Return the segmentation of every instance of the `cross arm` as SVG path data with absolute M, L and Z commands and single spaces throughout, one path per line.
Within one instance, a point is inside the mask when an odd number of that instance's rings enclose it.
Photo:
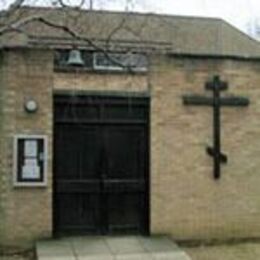
M 192 94 L 188 95 L 184 95 L 182 96 L 183 104 L 186 105 L 205 106 L 213 106 L 213 103 L 214 101 L 212 97 L 203 96 L 201 95 Z M 220 105 L 223 106 L 248 106 L 250 102 L 248 98 L 247 97 L 243 97 L 232 96 L 228 97 L 221 97 L 220 100 Z
M 221 152 L 220 151 L 219 158 L 221 163 L 227 163 L 228 160 L 227 155 Z M 213 157 L 215 156 L 216 150 L 215 152 L 214 148 L 208 146 L 206 149 L 207 154 Z

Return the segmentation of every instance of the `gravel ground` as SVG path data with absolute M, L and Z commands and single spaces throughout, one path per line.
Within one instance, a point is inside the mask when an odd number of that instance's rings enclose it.
M 14 256 L 1 256 L 0 254 L 0 260 L 34 260 L 36 259 L 32 257 L 27 255 L 28 256 L 23 255 L 25 256 L 18 255 Z
M 4 249 L 0 247 L 0 260 L 35 260 L 33 249 L 32 251 L 28 251 L 20 253 L 17 252 L 17 250 L 9 249 Z
M 256 260 L 260 259 L 260 243 L 240 243 L 242 244 L 229 245 L 209 246 L 205 246 L 189 248 L 183 248 L 192 259 L 193 260 Z
M 0 254 L 0 260 L 36 260 L 30 256 L 26 255 L 28 256 L 23 255 L 25 256 L 18 255 L 12 256 L 1 256 Z

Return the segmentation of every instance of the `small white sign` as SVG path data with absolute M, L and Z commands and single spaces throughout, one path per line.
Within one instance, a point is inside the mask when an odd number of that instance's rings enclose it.
M 29 166 L 33 167 L 38 166 L 38 163 L 36 158 L 32 158 L 28 159 L 29 158 L 25 159 L 24 167 L 25 166 Z
M 26 159 L 25 162 L 24 166 L 22 168 L 22 178 L 25 179 L 39 179 L 40 177 L 40 168 L 37 163 L 37 160 L 35 159 Z
M 25 149 L 24 153 L 25 157 L 36 157 L 37 155 L 37 141 L 35 140 L 26 140 L 25 143 Z

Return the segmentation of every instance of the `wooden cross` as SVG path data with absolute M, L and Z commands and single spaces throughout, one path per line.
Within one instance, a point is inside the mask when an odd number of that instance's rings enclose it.
M 220 92 L 229 88 L 227 82 L 221 81 L 219 76 L 214 76 L 212 81 L 206 82 L 205 87 L 206 90 L 211 90 L 213 93 L 213 97 L 210 97 L 192 94 L 183 96 L 183 104 L 186 105 L 209 106 L 213 106 L 213 139 L 214 137 L 213 147 L 207 147 L 206 150 L 209 155 L 213 157 L 214 161 L 214 170 L 213 174 L 215 179 L 219 179 L 221 174 L 221 170 L 220 165 L 222 163 L 227 163 L 227 156 L 221 152 L 221 131 L 220 108 L 223 106 L 249 106 L 249 99 L 245 97 L 232 96 L 228 97 L 221 97 Z

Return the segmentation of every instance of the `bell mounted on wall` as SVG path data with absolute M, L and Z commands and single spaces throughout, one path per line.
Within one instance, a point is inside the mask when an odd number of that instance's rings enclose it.
M 84 61 L 81 54 L 80 50 L 73 48 L 75 49 L 70 50 L 69 55 L 67 62 L 67 65 L 70 66 L 80 67 L 84 66 Z

